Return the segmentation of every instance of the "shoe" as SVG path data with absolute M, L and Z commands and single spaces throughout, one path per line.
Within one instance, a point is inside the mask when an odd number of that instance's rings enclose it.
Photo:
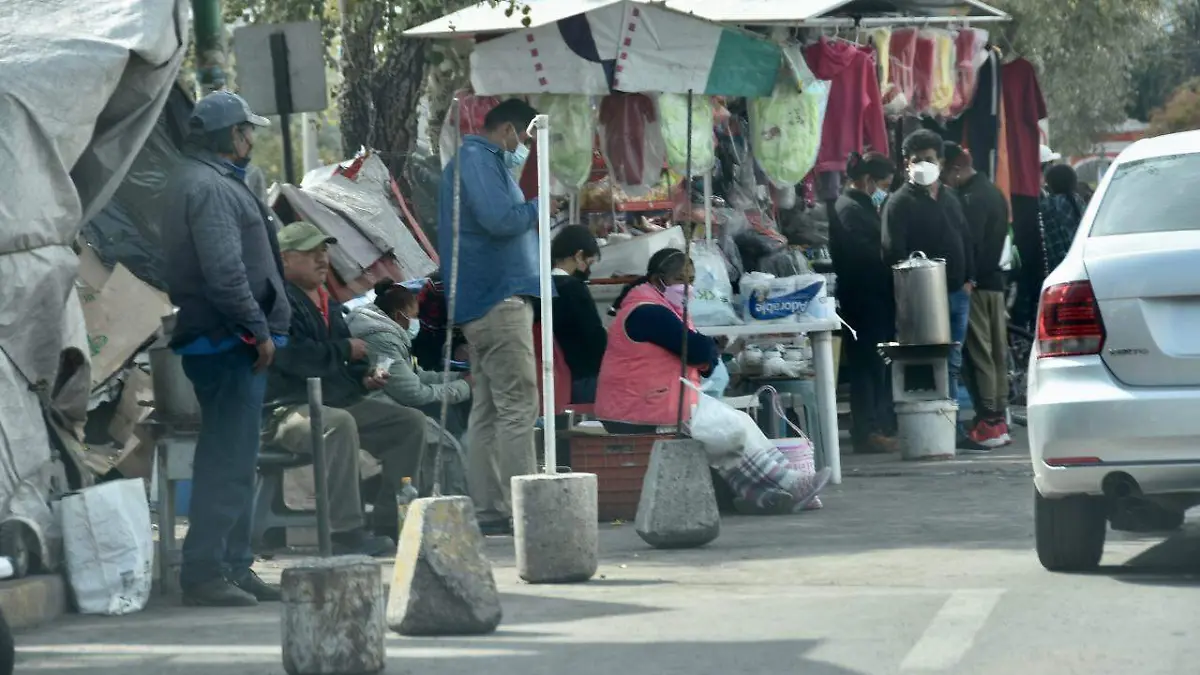
M 807 476 L 796 485 L 792 487 L 791 492 L 795 498 L 792 511 L 799 512 L 806 508 L 811 501 L 818 496 L 831 479 L 832 473 L 831 469 L 825 468 L 810 476 Z
M 501 519 L 497 520 L 484 521 L 479 523 L 480 530 L 485 537 L 496 536 L 511 536 L 513 533 L 513 527 L 511 519 Z
M 280 602 L 282 599 L 281 591 L 279 586 L 265 582 L 254 571 L 247 571 L 245 576 L 238 580 L 231 582 L 235 587 L 253 596 L 259 603 L 268 602 Z
M 362 528 L 350 531 L 334 533 L 331 535 L 333 552 L 337 556 L 358 555 L 372 557 L 382 557 L 395 556 L 396 548 L 394 541 L 388 537 L 374 535 Z
M 968 438 L 975 444 L 987 450 L 998 448 L 1003 446 L 1011 441 L 1005 423 L 992 420 L 980 420 L 968 434 Z
M 1000 418 L 993 423 L 999 431 L 1000 435 L 1001 445 L 1004 446 L 1011 445 L 1013 441 L 1011 437 L 1009 427 L 1004 418 Z
M 185 606 L 196 607 L 252 607 L 258 605 L 258 601 L 254 595 L 240 588 L 223 578 L 217 578 L 194 587 L 184 590 L 182 601 Z

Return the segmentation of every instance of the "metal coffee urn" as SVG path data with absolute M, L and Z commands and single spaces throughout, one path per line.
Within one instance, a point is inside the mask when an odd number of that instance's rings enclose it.
M 949 308 L 945 260 L 927 258 L 923 252 L 913 252 L 909 259 L 893 265 L 896 311 L 897 342 L 902 345 L 946 345 L 951 343 Z
M 891 367 L 892 393 L 902 458 L 906 460 L 929 460 L 950 458 L 956 454 L 958 405 L 949 398 L 948 357 L 952 348 L 945 260 L 930 259 L 920 251 L 892 266 L 895 292 L 897 341 L 879 345 L 880 352 Z

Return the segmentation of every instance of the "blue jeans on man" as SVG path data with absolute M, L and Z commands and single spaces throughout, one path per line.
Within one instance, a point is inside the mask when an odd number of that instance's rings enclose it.
M 950 336 L 952 344 L 949 356 L 949 399 L 957 402 L 959 385 L 963 362 L 963 348 L 968 330 L 970 310 L 970 294 L 962 288 L 949 293 Z
M 192 495 L 189 507 L 189 529 L 182 548 L 181 586 L 186 590 L 223 577 L 234 583 L 249 575 L 254 558 L 251 543 L 257 464 L 261 438 L 267 374 L 253 372 L 257 351 L 248 345 L 239 345 L 230 350 L 211 354 L 185 354 L 182 358 L 183 370 L 193 385 L 201 410 L 202 420 L 193 463 Z

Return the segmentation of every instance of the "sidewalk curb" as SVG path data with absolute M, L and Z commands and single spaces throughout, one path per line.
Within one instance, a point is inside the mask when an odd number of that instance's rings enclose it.
M 52 622 L 67 611 L 67 594 L 64 578 L 60 575 L 40 575 L 18 580 L 0 582 L 0 606 L 11 629 L 15 631 L 36 627 Z

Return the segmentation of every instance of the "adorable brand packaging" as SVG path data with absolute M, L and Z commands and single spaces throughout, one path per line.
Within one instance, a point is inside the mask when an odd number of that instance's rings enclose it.
M 825 314 L 821 301 L 825 296 L 825 279 L 822 275 L 812 274 L 778 278 L 763 273 L 751 273 L 744 276 L 741 281 L 743 319 L 748 323 L 785 323 L 801 321 L 807 318 L 824 318 L 816 314 Z

